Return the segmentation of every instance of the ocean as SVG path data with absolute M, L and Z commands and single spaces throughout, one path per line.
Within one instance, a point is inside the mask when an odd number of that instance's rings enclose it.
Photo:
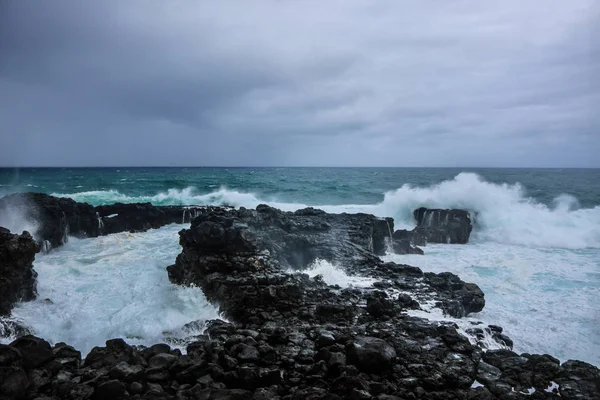
M 463 208 L 477 213 L 476 224 L 469 245 L 429 245 L 424 247 L 425 255 L 386 255 L 387 260 L 418 266 L 427 271 L 456 273 L 464 280 L 478 284 L 486 294 L 486 309 L 468 318 L 502 326 L 515 343 L 515 352 L 550 353 L 562 361 L 577 359 L 600 365 L 600 197 L 600 169 L 368 168 L 29 168 L 25 169 L 0 169 L 0 195 L 21 191 L 43 192 L 97 205 L 118 202 L 150 202 L 156 205 L 223 205 L 251 207 L 264 203 L 287 211 L 314 205 L 329 212 L 363 212 L 394 217 L 396 228 L 413 228 L 412 210 L 418 207 Z M 182 224 L 136 234 L 119 234 L 93 239 L 72 239 L 63 247 L 36 257 L 35 267 L 39 274 L 39 300 L 17 305 L 12 314 L 41 336 L 53 342 L 64 341 L 86 352 L 110 338 L 122 337 L 133 344 L 148 344 L 189 334 L 183 327 L 188 322 L 218 317 L 218 310 L 208 303 L 199 288 L 183 288 L 169 284 L 165 269 L 180 252 L 177 232 L 186 226 Z M 344 285 L 366 285 L 359 278 L 346 276 L 334 265 L 320 263 L 311 267 L 310 274 L 323 274 L 327 281 Z M 35 229 L 4 219 L 11 230 Z M 444 318 L 433 313 L 430 318 Z

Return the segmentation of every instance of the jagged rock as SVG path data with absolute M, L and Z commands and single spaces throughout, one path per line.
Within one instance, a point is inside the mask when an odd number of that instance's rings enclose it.
M 13 399 L 23 398 L 28 391 L 30 384 L 25 370 L 19 367 L 14 366 L 12 367 L 0 367 L 0 398 Z
M 67 242 L 69 235 L 77 237 L 94 237 L 99 235 L 99 226 L 95 210 L 91 205 L 77 202 L 71 199 L 54 197 L 43 193 L 16 193 L 0 198 L 0 214 L 5 210 L 12 212 L 17 212 L 32 224 L 37 227 L 37 231 L 33 233 L 39 242 L 48 241 L 53 249 Z
M 410 295 L 404 293 L 398 295 L 398 299 L 397 300 L 400 305 L 404 308 L 409 309 L 419 309 L 420 307 L 419 303 L 410 296 Z
M 424 251 L 420 248 L 411 244 L 411 241 L 407 240 L 393 240 L 393 244 L 392 249 L 394 253 L 399 254 L 414 254 L 423 255 Z
M 9 314 L 13 304 L 18 301 L 29 301 L 36 297 L 36 288 L 37 284 L 36 280 L 37 274 L 33 268 L 33 262 L 35 258 L 35 254 L 39 251 L 39 247 L 28 232 L 24 232 L 20 235 L 12 234 L 7 229 L 0 227 L 0 316 Z
M 351 301 L 341 302 L 318 280 L 311 280 L 304 276 L 284 272 L 303 268 L 316 259 L 322 259 L 344 268 L 350 273 L 399 280 L 411 283 L 412 287 L 421 286 L 423 273 L 417 268 L 381 262 L 375 253 L 376 248 L 383 252 L 390 222 L 364 214 L 329 214 L 313 209 L 300 210 L 294 213 L 285 213 L 267 206 L 260 206 L 255 210 L 216 209 L 202 214 L 192 222 L 191 228 L 179 233 L 183 251 L 177 258 L 176 264 L 168 267 L 169 277 L 174 283 L 200 285 L 209 299 L 219 301 L 222 312 L 241 323 L 255 323 L 288 314 L 286 318 L 295 317 L 302 319 L 349 323 L 358 310 Z M 453 281 L 451 285 L 427 291 L 426 297 L 437 296 L 451 315 L 461 316 L 481 310 L 483 306 L 483 293 L 475 291 L 476 285 L 469 286 L 459 280 L 462 286 Z M 426 278 L 434 282 L 446 282 L 449 278 L 443 277 L 437 280 Z M 355 295 L 347 291 L 348 300 Z M 249 309 L 261 311 L 249 313 Z
M 125 385 L 121 382 L 117 380 L 111 380 L 101 384 L 96 388 L 92 398 L 96 400 L 102 400 L 109 399 L 113 400 L 123 399 L 127 397 L 127 393 Z
M 177 356 L 167 353 L 159 353 L 148 360 L 149 366 L 153 368 L 168 368 L 172 365 L 178 360 Z
M 596 367 L 584 362 L 575 360 L 569 360 L 561 365 L 558 376 L 555 380 L 559 387 L 559 392 L 562 399 L 574 400 L 593 399 L 600 399 L 600 371 Z
M 411 231 L 404 229 L 395 231 L 392 236 L 393 244 L 393 250 L 398 254 L 423 254 L 423 250 L 416 246 L 425 246 L 429 243 L 458 244 L 464 244 L 468 243 L 473 226 L 469 212 L 462 210 L 449 210 L 420 208 L 413 211 L 417 226 Z
M 124 361 L 122 361 L 116 365 L 111 369 L 109 373 L 111 378 L 123 381 L 131 382 L 137 380 L 143 376 L 144 372 L 144 368 L 138 365 L 131 365 Z
M 86 203 L 80 203 L 68 198 L 60 198 L 42 193 L 32 193 L 28 192 L 11 194 L 0 199 L 0 215 L 7 213 L 20 215 L 32 226 L 38 227 L 36 231 L 32 233 L 45 251 L 59 247 L 68 241 L 68 236 L 81 237 L 95 237 L 106 234 L 122 232 L 139 232 L 173 223 L 187 223 L 206 210 L 213 207 L 195 206 L 155 206 L 149 203 L 124 204 L 120 203 L 109 205 L 94 207 Z
M 22 357 L 21 352 L 17 349 L 11 346 L 0 344 L 0 367 L 22 366 L 23 362 L 22 361 Z
M 71 399 L 74 400 L 85 400 L 89 399 L 93 396 L 94 392 L 94 388 L 91 387 L 87 385 L 81 384 L 83 385 L 77 385 L 73 388 L 71 390 L 69 393 Z
M 206 210 L 206 207 L 178 206 L 155 206 L 150 203 L 135 203 L 131 204 L 115 203 L 116 204 L 99 206 L 95 207 L 95 211 L 102 220 L 102 233 L 107 234 L 121 232 L 139 232 L 159 228 L 165 225 L 173 223 L 185 223 Z
M 396 350 L 382 339 L 371 337 L 362 337 L 358 336 L 347 346 L 347 352 L 348 362 L 354 364 L 362 371 L 369 373 L 379 373 L 384 372 L 392 367 L 392 362 L 396 357 Z
M 94 347 L 87 356 L 84 362 L 84 366 L 88 366 L 94 368 L 106 367 L 110 369 L 121 362 L 126 362 L 133 365 L 138 364 L 143 358 L 130 346 L 121 339 L 112 339 L 107 341 L 106 342 L 106 347 Z
M 438 274 L 430 273 L 424 273 L 424 280 L 435 289 L 447 291 L 451 293 L 450 298 L 443 300 L 443 308 L 445 312 L 454 317 L 459 318 L 467 315 L 472 312 L 479 312 L 485 307 L 485 300 L 483 291 L 475 284 L 463 282 L 458 276 L 448 272 Z
M 473 226 L 472 226 L 470 214 L 464 210 L 449 210 L 420 208 L 414 211 L 414 217 L 417 222 L 417 226 L 414 233 L 417 242 L 423 245 L 423 241 L 430 243 L 464 244 L 468 242 Z
M 9 345 L 13 348 L 18 349 L 22 356 L 23 364 L 25 368 L 29 369 L 41 367 L 55 358 L 49 343 L 43 339 L 29 335 L 17 339 Z

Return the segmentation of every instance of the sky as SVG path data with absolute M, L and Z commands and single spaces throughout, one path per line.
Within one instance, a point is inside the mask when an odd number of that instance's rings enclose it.
M 309 1 L 168 1 L 138 0 L 68 1 L 0 0 L 0 166 L 391 166 L 600 167 L 600 3 L 596 0 L 355 1 L 351 0 Z

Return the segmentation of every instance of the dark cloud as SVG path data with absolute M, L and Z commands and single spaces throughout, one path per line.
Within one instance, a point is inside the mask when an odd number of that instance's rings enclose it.
M 358 2 L 340 1 L 324 2 L 238 1 L 211 2 L 107 1 L 0 1 L 0 165 L 360 165 L 445 166 L 600 166 L 600 84 L 599 7 L 594 0 L 502 1 L 405 2 L 401 1 Z

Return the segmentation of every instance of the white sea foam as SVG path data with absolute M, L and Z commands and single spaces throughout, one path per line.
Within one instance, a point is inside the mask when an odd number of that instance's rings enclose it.
M 598 365 L 600 361 L 600 328 L 597 323 L 600 318 L 597 301 L 600 296 L 600 276 L 598 251 L 594 249 L 580 250 L 533 248 L 520 245 L 509 245 L 494 243 L 476 243 L 468 245 L 429 245 L 424 248 L 426 255 L 387 255 L 385 260 L 418 266 L 426 271 L 440 272 L 451 271 L 466 281 L 477 283 L 485 293 L 486 303 L 484 310 L 472 316 L 485 322 L 502 326 L 506 334 L 513 339 L 516 352 L 549 353 L 564 361 L 568 359 L 579 359 Z
M 98 238 L 81 240 L 71 238 L 67 244 L 46 255 L 37 255 L 35 265 L 38 274 L 38 300 L 19 304 L 13 310 L 14 317 L 23 320 L 38 335 L 52 342 L 64 341 L 87 353 L 93 346 L 103 345 L 108 338 L 122 337 L 130 344 L 151 344 L 163 341 L 168 337 L 182 335 L 177 333 L 183 325 L 193 321 L 218 318 L 217 309 L 208 303 L 200 289 L 174 285 L 169 282 L 165 268 L 174 261 L 180 250 L 177 233 L 182 225 L 172 225 L 160 229 L 138 234 L 122 233 Z
M 329 285 L 337 285 L 344 288 L 351 287 L 368 287 L 378 280 L 374 279 L 347 275 L 341 268 L 340 268 L 325 260 L 317 259 L 306 269 L 301 271 L 312 277 L 320 275 L 325 283 Z

